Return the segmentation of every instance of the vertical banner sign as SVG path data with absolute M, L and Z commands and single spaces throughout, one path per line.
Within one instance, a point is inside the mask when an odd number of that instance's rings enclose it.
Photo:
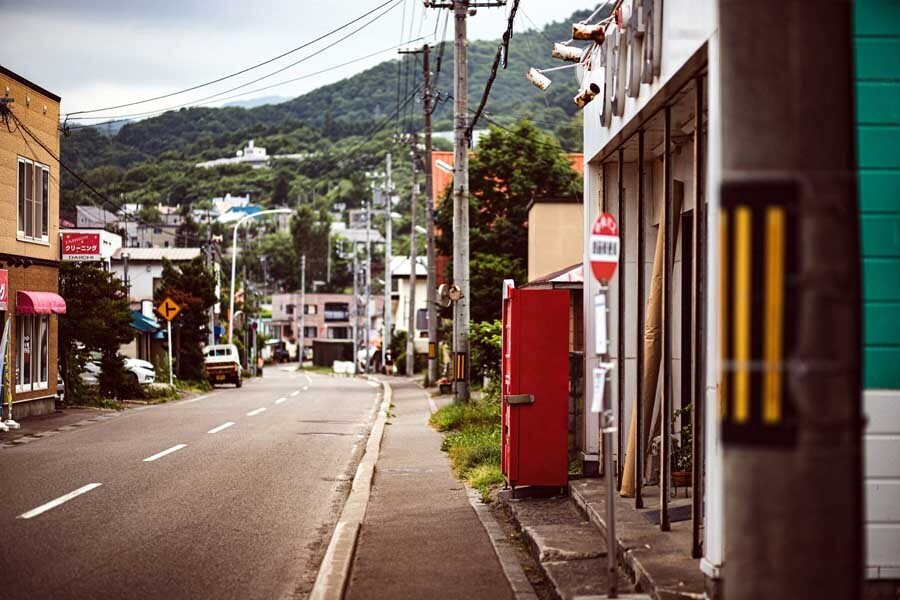
M 608 338 L 606 313 L 607 309 L 606 292 L 595 295 L 594 306 L 595 353 L 598 355 L 605 355 L 608 351 Z
M 604 212 L 599 215 L 592 226 L 590 242 L 590 258 L 591 268 L 595 278 L 602 283 L 608 282 L 614 274 L 618 265 L 620 248 L 618 224 L 611 214 Z
M 796 304 L 798 228 L 794 211 L 799 201 L 799 188 L 795 182 L 725 183 L 722 188 L 719 222 L 719 350 L 720 354 L 719 397 L 723 442 L 732 444 L 789 445 L 795 441 L 794 413 L 787 381 L 788 366 L 794 350 L 792 328 L 798 317 Z
M 0 269 L 0 311 L 7 311 L 8 309 L 9 290 L 8 279 L 8 270 L 4 269 Z

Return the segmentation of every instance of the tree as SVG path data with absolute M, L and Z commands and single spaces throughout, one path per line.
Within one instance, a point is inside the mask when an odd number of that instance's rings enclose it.
M 180 248 L 197 247 L 200 236 L 200 228 L 189 212 L 181 224 L 176 231 L 175 245 Z
M 276 178 L 272 196 L 272 206 L 284 206 L 288 204 L 290 188 L 290 180 L 287 174 L 283 172 L 279 172 Z
M 269 281 L 274 282 L 277 289 L 284 291 L 299 289 L 300 273 L 300 262 L 297 257 L 293 239 L 290 233 L 283 231 L 278 231 L 266 235 L 252 243 L 249 249 L 240 256 L 241 260 L 247 267 L 250 278 L 256 281 L 262 281 L 266 275 Z
M 62 262 L 59 271 L 59 290 L 67 305 L 67 313 L 59 318 L 59 353 L 63 376 L 67 390 L 74 390 L 78 387 L 73 384 L 83 368 L 89 352 L 101 352 L 100 394 L 105 397 L 116 397 L 124 384 L 125 370 L 117 351 L 121 345 L 132 341 L 135 332 L 131 326 L 131 311 L 123 282 L 111 274 L 88 263 Z
M 297 208 L 291 221 L 291 233 L 298 263 L 301 256 L 306 255 L 306 273 L 307 283 L 316 280 L 326 281 L 327 263 L 330 242 L 331 217 L 326 210 L 315 211 L 307 205 L 302 205 Z
M 470 163 L 470 306 L 473 321 L 492 320 L 500 317 L 500 292 L 503 279 L 510 278 L 523 283 L 527 270 L 527 205 L 533 198 L 544 196 L 578 196 L 582 193 L 580 177 L 572 168 L 569 159 L 551 136 L 543 134 L 530 122 L 522 120 L 509 130 L 491 127 L 490 133 L 482 138 Z M 445 189 L 437 211 L 436 220 L 441 232 L 437 246 L 443 255 L 452 256 L 452 200 Z
M 203 257 L 198 257 L 177 267 L 170 261 L 164 259 L 161 283 L 154 293 L 154 302 L 157 306 L 168 296 L 180 306 L 182 310 L 172 323 L 173 336 L 178 340 L 175 365 L 179 379 L 187 380 L 197 380 L 203 377 L 203 367 L 202 344 L 206 342 L 209 334 L 208 323 L 208 310 L 216 301 L 214 275 L 206 268 Z

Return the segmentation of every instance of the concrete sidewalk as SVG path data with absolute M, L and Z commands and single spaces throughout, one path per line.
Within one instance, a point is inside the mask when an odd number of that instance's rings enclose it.
M 360 531 L 345 597 L 352 599 L 386 599 L 409 598 L 512 599 L 514 595 L 491 540 L 473 508 L 464 485 L 452 475 L 448 458 L 440 449 L 442 436 L 426 424 L 430 415 L 429 398 L 419 386 L 407 379 L 388 378 L 393 390 L 393 405 L 384 436 L 364 522 Z

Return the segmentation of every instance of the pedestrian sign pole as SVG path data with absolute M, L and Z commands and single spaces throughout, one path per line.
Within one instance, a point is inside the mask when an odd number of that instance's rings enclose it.
M 616 485 L 612 454 L 617 422 L 610 396 L 608 375 L 616 365 L 609 357 L 609 336 L 608 283 L 616 271 L 619 258 L 619 232 L 615 217 L 605 212 L 599 215 L 592 228 L 590 260 L 592 273 L 600 284 L 599 292 L 595 298 L 594 328 L 595 332 L 595 354 L 600 361 L 597 367 L 593 369 L 593 391 L 591 412 L 600 415 L 600 428 L 603 436 L 604 475 L 606 483 L 607 576 L 607 598 L 617 598 L 617 545 L 615 531 L 615 511 Z M 622 319 L 622 307 L 618 307 Z
M 173 380 L 173 366 L 172 333 L 171 323 L 181 311 L 181 307 L 174 301 L 170 297 L 166 297 L 160 305 L 156 309 L 159 314 L 167 321 L 167 340 L 168 352 L 169 374 L 169 386 L 174 385 Z

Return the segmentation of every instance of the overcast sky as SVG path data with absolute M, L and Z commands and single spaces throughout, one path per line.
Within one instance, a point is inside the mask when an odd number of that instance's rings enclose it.
M 0 64 L 63 97 L 62 113 L 112 106 L 165 94 L 221 77 L 284 53 L 354 19 L 385 2 L 381 0 L 35 0 L 26 2 L 0 0 L 6 24 Z M 441 36 L 446 10 L 424 9 L 421 0 L 391 0 L 385 7 L 327 39 L 246 74 L 195 91 L 150 103 L 93 114 L 106 117 L 152 111 L 197 101 L 264 76 L 325 48 L 320 54 L 257 83 L 206 101 L 210 105 L 222 104 L 224 98 L 326 69 L 415 38 Z M 266 96 L 294 97 L 320 86 L 344 78 L 397 55 L 393 49 L 379 55 L 296 82 L 234 98 L 230 102 Z M 596 6 L 595 0 L 521 0 L 516 30 L 532 28 L 529 19 L 540 26 L 569 16 L 573 11 Z M 482 8 L 469 22 L 469 39 L 496 39 L 502 34 L 508 8 Z M 338 42 L 341 37 L 388 10 L 385 14 L 346 41 Z M 446 36 L 452 37 L 453 23 L 450 18 Z

